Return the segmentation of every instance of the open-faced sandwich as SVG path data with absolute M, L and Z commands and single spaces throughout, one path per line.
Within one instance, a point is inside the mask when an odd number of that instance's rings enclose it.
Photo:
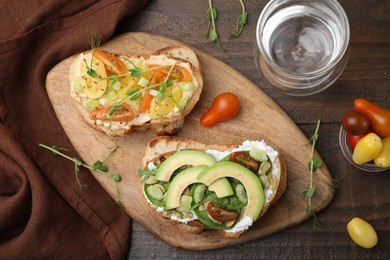
M 183 125 L 184 119 L 191 111 L 199 99 L 203 86 L 203 81 L 200 69 L 200 64 L 195 53 L 190 48 L 183 46 L 171 46 L 160 50 L 153 54 L 128 56 L 128 55 L 110 53 L 98 48 L 82 53 L 75 58 L 70 68 L 71 95 L 75 101 L 77 111 L 88 125 L 110 136 L 122 136 L 134 131 L 152 130 L 161 135 L 174 133 Z
M 207 145 L 191 140 L 175 137 L 162 136 L 151 140 L 144 152 L 142 161 L 143 169 L 138 170 L 141 178 L 141 188 L 148 204 L 154 209 L 157 214 L 176 224 L 183 230 L 197 235 L 206 229 L 218 230 L 226 238 L 237 238 L 265 213 L 272 204 L 276 203 L 285 190 L 286 186 L 286 168 L 280 154 L 273 148 L 262 141 L 244 141 L 240 146 L 228 145 Z

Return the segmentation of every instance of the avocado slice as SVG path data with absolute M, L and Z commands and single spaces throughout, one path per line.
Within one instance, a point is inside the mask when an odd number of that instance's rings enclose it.
M 181 196 L 184 190 L 190 185 L 195 183 L 199 183 L 198 176 L 201 172 L 208 167 L 204 165 L 198 165 L 184 170 L 174 177 L 166 193 L 165 205 L 165 209 L 168 210 L 176 208 L 180 206 L 180 202 Z M 226 178 L 221 178 L 216 182 L 217 184 L 214 188 L 216 194 L 218 198 L 217 192 L 220 194 L 228 196 L 235 194 L 229 182 Z
M 214 182 L 216 180 L 220 178 L 227 177 L 231 177 L 236 179 L 240 181 L 244 186 L 247 193 L 247 205 L 245 209 L 244 214 L 251 218 L 251 219 L 256 220 L 264 206 L 264 194 L 262 185 L 260 179 L 256 175 L 256 174 L 249 170 L 245 167 L 236 163 L 227 161 L 218 162 L 207 168 L 198 175 L 198 180 L 207 186 Z
M 204 165 L 198 165 L 184 170 L 174 177 L 166 193 L 165 208 L 167 210 L 176 208 L 180 206 L 180 202 L 181 196 L 184 190 L 190 185 L 194 183 L 198 183 L 199 182 L 197 178 L 198 174 L 208 167 Z
M 186 165 L 194 166 L 199 165 L 204 165 L 209 166 L 217 162 L 216 161 L 213 156 L 205 152 L 196 150 L 182 150 L 175 153 L 169 157 L 161 164 L 156 173 L 156 179 L 161 181 L 168 182 L 170 179 L 174 171 L 179 168 Z
M 175 170 L 183 166 L 188 165 L 194 166 L 201 165 L 209 166 L 217 163 L 213 156 L 205 152 L 196 150 L 182 150 L 175 153 L 169 157 L 161 164 L 156 173 L 156 179 L 160 181 L 168 182 Z M 222 178 L 209 185 L 211 190 L 212 190 L 216 193 L 218 198 L 226 197 L 235 194 L 229 182 L 226 178 Z

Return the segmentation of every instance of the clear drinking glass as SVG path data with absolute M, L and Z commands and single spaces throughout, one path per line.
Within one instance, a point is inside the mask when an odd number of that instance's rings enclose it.
M 256 33 L 255 62 L 263 76 L 270 84 L 285 93 L 298 96 L 311 95 L 327 88 L 340 76 L 346 64 L 348 57 L 348 48 L 350 33 L 348 18 L 341 5 L 335 0 L 271 0 L 264 8 L 258 20 Z

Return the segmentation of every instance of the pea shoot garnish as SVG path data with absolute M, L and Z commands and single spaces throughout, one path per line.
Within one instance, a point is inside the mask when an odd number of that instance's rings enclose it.
M 218 33 L 216 28 L 215 21 L 217 20 L 218 14 L 216 8 L 214 8 L 212 4 L 212 0 L 209 0 L 209 8 L 207 9 L 208 29 L 207 33 L 206 34 L 206 38 L 212 41 L 212 42 L 216 42 L 219 48 L 223 50 L 224 50 L 220 43 Z
M 83 60 L 85 64 L 87 69 L 87 73 L 90 77 L 95 78 L 99 77 L 98 73 L 93 68 L 93 62 L 95 50 L 100 46 L 101 42 L 101 36 L 94 32 L 90 40 L 90 44 L 92 52 L 92 57 L 90 62 L 90 66 L 87 62 L 85 58 Z
M 314 217 L 314 221 L 313 226 L 318 229 L 319 229 L 320 226 L 318 222 L 315 214 L 312 210 L 312 198 L 315 192 L 315 188 L 313 182 L 313 175 L 322 165 L 322 160 L 314 155 L 315 150 L 315 146 L 318 139 L 318 133 L 320 125 L 320 120 L 318 120 L 315 132 L 311 138 L 310 138 L 308 143 L 312 143 L 311 152 L 311 157 L 309 162 L 308 163 L 309 172 L 310 176 L 310 181 L 309 186 L 307 190 L 303 191 L 302 195 L 308 198 L 308 203 L 306 209 L 306 213 L 307 215 L 311 215 Z
M 238 38 L 240 35 L 246 23 L 247 23 L 248 15 L 247 10 L 246 12 L 245 6 L 242 0 L 239 0 L 242 7 L 242 12 L 240 16 L 238 16 L 236 25 L 237 27 L 237 31 L 229 36 L 231 37 L 229 38 Z
M 108 173 L 108 167 L 104 164 L 109 158 L 118 148 L 118 146 L 114 146 L 106 157 L 103 161 L 98 160 L 94 162 L 93 166 L 88 165 L 77 158 L 66 155 L 61 151 L 67 151 L 67 149 L 63 148 L 53 145 L 52 147 L 43 144 L 39 144 L 39 146 L 44 148 L 50 151 L 55 154 L 67 159 L 73 162 L 75 167 L 74 168 L 76 180 L 81 190 L 82 189 L 87 188 L 87 185 L 81 183 L 78 174 L 80 170 L 80 167 L 83 167 L 93 171 L 97 172 L 106 176 L 111 179 L 114 183 L 115 187 L 116 201 L 117 206 L 121 208 L 121 204 L 119 200 L 119 194 L 118 190 L 117 183 L 121 181 L 121 176 L 116 173 Z

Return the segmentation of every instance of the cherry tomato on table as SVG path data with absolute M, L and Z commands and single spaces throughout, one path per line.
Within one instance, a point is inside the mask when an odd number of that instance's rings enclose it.
M 359 135 L 363 133 L 369 128 L 370 124 L 368 119 L 362 114 L 356 111 L 352 110 L 346 113 L 343 118 L 342 125 L 344 129 L 346 132 L 351 134 L 352 135 Z
M 365 136 L 370 133 L 372 133 L 374 132 L 372 128 L 370 126 L 365 132 L 359 135 L 353 135 L 347 132 L 347 140 L 349 144 L 353 151 L 355 149 L 356 145 L 358 142 L 360 140 Z
M 377 244 L 378 240 L 378 237 L 376 232 L 374 228 L 366 221 L 358 217 L 354 217 L 347 225 L 347 230 L 351 238 L 355 243 L 364 248 L 369 249 L 373 247 Z
M 368 102 L 367 100 L 363 99 L 359 98 L 361 99 L 356 99 L 354 102 L 354 107 L 357 112 L 359 112 L 364 115 L 368 118 L 372 127 L 377 134 L 383 137 L 389 137 L 390 135 L 390 110 L 384 109 L 377 106 L 372 103 Z
M 232 119 L 235 115 L 236 116 L 240 109 L 240 102 L 238 98 L 234 93 L 228 92 L 224 92 L 215 97 L 208 111 L 203 114 L 199 122 L 204 126 L 208 127 L 214 125 L 219 122 Z
M 377 134 L 373 133 L 369 133 L 360 140 L 358 142 L 353 152 L 352 157 L 353 161 L 357 164 L 359 165 L 365 163 L 366 163 L 374 159 L 380 152 L 383 146 L 381 139 Z

